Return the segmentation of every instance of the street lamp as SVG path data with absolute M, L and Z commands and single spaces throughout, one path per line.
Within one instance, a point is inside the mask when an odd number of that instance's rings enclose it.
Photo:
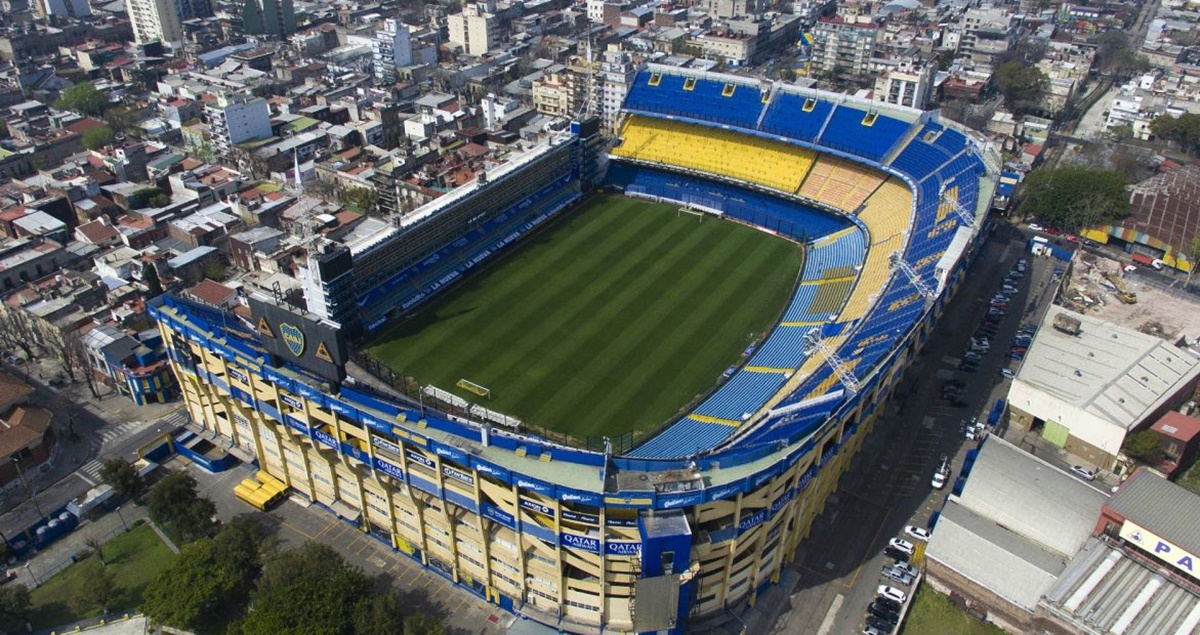
M 124 530 L 128 531 L 129 529 L 123 516 L 121 513 L 121 506 L 116 507 L 116 511 L 122 523 Z
M 40 584 L 31 569 L 29 562 L 26 562 L 24 566 L 27 572 L 30 576 L 33 581 L 35 587 L 40 586 Z
M 19 456 L 13 456 L 12 459 L 18 473 L 18 480 L 27 487 L 30 493 L 30 499 L 34 506 L 40 518 L 45 518 L 45 515 L 40 508 L 36 499 L 36 486 L 32 485 L 25 477 L 20 467 L 21 462 Z

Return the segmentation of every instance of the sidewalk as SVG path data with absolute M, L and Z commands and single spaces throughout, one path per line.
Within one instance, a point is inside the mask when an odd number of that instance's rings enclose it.
M 94 537 L 103 541 L 133 525 L 135 521 L 149 517 L 146 507 L 127 502 L 116 511 L 105 514 L 94 520 L 85 521 L 75 530 L 26 561 L 10 568 L 17 574 L 17 582 L 24 584 L 32 590 L 66 567 L 73 563 L 72 556 L 88 548 L 86 543 L 89 538 Z
M 129 399 L 112 391 L 98 400 L 93 398 L 84 380 L 57 388 L 43 382 L 39 377 L 54 377 L 58 372 L 56 360 L 41 359 L 36 362 L 19 365 L 4 364 L 4 369 L 14 376 L 27 380 L 36 389 L 28 401 L 49 410 L 55 415 L 51 424 L 56 440 L 51 459 L 44 464 L 22 472 L 22 478 L 0 491 L 0 529 L 6 536 L 23 530 L 41 518 L 43 513 L 49 513 L 89 490 L 93 485 L 74 474 L 79 468 L 98 455 L 102 448 L 100 433 L 107 427 L 129 421 L 149 421 L 159 419 L 182 407 L 180 402 L 139 406 Z

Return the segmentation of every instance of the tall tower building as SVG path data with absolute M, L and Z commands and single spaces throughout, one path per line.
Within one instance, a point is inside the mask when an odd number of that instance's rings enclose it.
M 376 78 L 382 82 L 391 83 L 395 81 L 397 67 L 411 66 L 413 62 L 413 54 L 411 37 L 408 25 L 398 20 L 392 19 L 386 19 L 383 28 L 376 32 L 375 38 L 372 42 L 374 57 L 374 73 Z
M 244 0 L 242 13 L 243 29 L 247 34 L 264 35 L 271 35 L 282 38 L 295 33 L 297 29 L 297 24 L 292 0 Z
M 604 131 L 609 134 L 615 130 L 617 117 L 637 71 L 629 54 L 621 50 L 620 44 L 609 44 L 608 48 L 603 54 L 600 70 L 601 80 L 601 101 L 599 109 Z
M 175 0 L 181 21 L 185 21 L 193 19 L 210 17 L 214 14 L 211 0 Z
M 175 0 L 126 0 L 126 9 L 131 21 L 136 43 L 144 44 L 158 40 L 164 43 L 182 42 L 183 34 L 178 6 Z
M 448 16 L 449 38 L 451 42 L 461 45 L 465 54 L 473 56 L 481 56 L 486 54 L 498 44 L 500 39 L 499 26 L 499 19 L 495 12 L 496 6 L 494 0 L 465 5 L 462 12 Z

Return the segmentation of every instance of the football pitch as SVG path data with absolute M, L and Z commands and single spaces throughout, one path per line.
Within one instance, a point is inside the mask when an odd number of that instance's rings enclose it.
M 592 435 L 616 435 L 633 430 L 651 432 L 715 385 L 725 368 L 740 361 L 743 350 L 771 327 L 787 303 L 801 265 L 802 249 L 794 243 L 733 222 L 678 213 L 677 207 L 618 197 L 596 197 L 586 201 L 546 230 L 531 237 L 491 267 L 467 279 L 390 330 L 370 350 L 375 357 L 398 372 L 531 423 L 582 439 Z M 490 400 L 455 386 L 462 378 L 491 390 Z

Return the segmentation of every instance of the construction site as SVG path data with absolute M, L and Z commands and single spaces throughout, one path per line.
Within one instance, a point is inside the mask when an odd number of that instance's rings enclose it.
M 1183 291 L 1185 279 L 1180 276 L 1174 286 L 1143 274 L 1139 268 L 1120 261 L 1080 250 L 1069 266 L 1065 267 L 1060 284 L 1059 304 L 1074 311 L 1099 318 L 1107 322 L 1173 341 L 1186 336 L 1190 342 L 1200 339 L 1200 296 Z

